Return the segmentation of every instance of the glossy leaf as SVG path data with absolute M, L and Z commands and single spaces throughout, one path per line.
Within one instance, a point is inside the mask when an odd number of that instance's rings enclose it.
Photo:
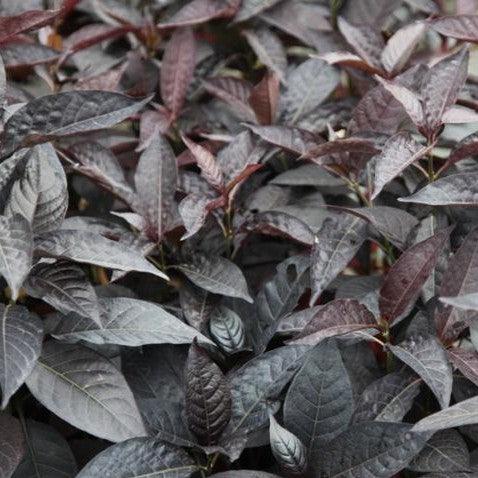
M 306 451 L 303 445 L 297 437 L 279 424 L 272 414 L 271 414 L 269 431 L 272 453 L 280 465 L 286 470 L 293 474 L 300 474 L 305 472 L 307 465 Z
M 219 346 L 224 352 L 229 354 L 241 351 L 245 347 L 246 338 L 244 325 L 240 317 L 232 310 L 224 306 L 220 306 L 211 313 L 209 324 L 209 330 L 212 337 Z
M 192 263 L 178 265 L 178 269 L 182 272 L 197 286 L 210 292 L 222 295 L 241 298 L 247 301 L 253 302 L 249 294 L 247 284 L 241 270 L 232 262 L 220 256 L 210 257 L 197 255 Z
M 2 157 L 8 156 L 16 150 L 24 146 L 45 142 L 57 138 L 94 130 L 111 127 L 141 110 L 149 100 L 137 101 L 129 97 L 115 93 L 99 91 L 70 91 L 41 97 L 33 100 L 15 112 L 7 121 L 4 128 L 4 142 L 2 146 Z
M 388 346 L 393 354 L 417 373 L 431 389 L 437 398 L 442 408 L 446 408 L 449 404 L 453 380 L 451 367 L 446 353 L 444 349 L 437 339 L 432 336 L 427 337 L 418 335 L 396 345 Z
M 294 378 L 289 388 L 284 404 L 284 422 L 287 428 L 299 438 L 306 447 L 309 455 L 313 459 L 319 458 L 325 445 L 347 428 L 353 412 L 353 399 L 351 383 L 343 364 L 338 348 L 333 341 L 326 341 L 315 347 L 311 352 L 303 366 Z
M 413 246 L 406 250 L 392 266 L 389 271 L 381 288 L 379 301 L 380 311 L 384 319 L 392 323 L 409 311 L 420 294 L 421 288 L 438 261 L 439 255 L 445 246 L 451 231 L 449 228 L 440 230 L 432 237 Z
M 92 350 L 78 345 L 69 345 L 51 341 L 44 344 L 42 353 L 26 383 L 32 394 L 48 409 L 74 426 L 91 434 L 110 441 L 119 442 L 133 437 L 144 436 L 146 432 L 132 393 L 123 376 L 110 361 Z
M 228 383 L 219 367 L 211 360 L 206 351 L 193 342 L 190 348 L 186 366 L 186 413 L 188 426 L 201 442 L 209 445 L 215 442 L 229 422 L 231 415 L 231 394 Z

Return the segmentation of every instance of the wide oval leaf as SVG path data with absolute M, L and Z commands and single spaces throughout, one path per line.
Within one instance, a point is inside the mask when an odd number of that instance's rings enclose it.
M 50 341 L 44 344 L 42 354 L 26 382 L 33 395 L 48 409 L 74 426 L 91 434 L 110 441 L 117 442 L 147 434 L 132 393 L 123 376 L 111 362 L 91 349 L 77 345 L 62 344 L 55 341 Z

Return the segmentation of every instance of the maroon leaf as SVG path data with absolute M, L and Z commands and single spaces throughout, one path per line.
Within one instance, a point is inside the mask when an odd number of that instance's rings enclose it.
M 340 31 L 347 41 L 363 60 L 364 60 L 370 65 L 380 70 L 382 67 L 381 58 L 381 54 L 384 47 L 384 42 L 380 33 L 374 30 L 370 25 L 362 26 L 353 25 L 345 20 L 344 18 L 339 18 L 338 25 Z
M 139 144 L 135 151 L 143 151 L 154 139 L 158 133 L 165 134 L 168 130 L 171 124 L 172 119 L 169 112 L 165 109 L 161 109 L 159 110 L 149 110 L 144 112 L 140 118 L 140 135 Z
M 366 237 L 367 224 L 363 219 L 347 214 L 344 214 L 326 218 L 317 234 L 316 242 L 312 251 L 311 284 L 312 294 L 310 302 L 312 306 L 317 299 L 330 283 L 347 265 L 352 259 L 360 248 Z
M 188 28 L 181 28 L 174 31 L 166 47 L 162 61 L 160 81 L 161 95 L 164 103 L 171 112 L 174 119 L 180 114 L 185 98 L 188 87 L 192 79 L 196 63 L 196 43 L 192 29 Z
M 398 71 L 404 66 L 412 54 L 414 49 L 424 34 L 427 26 L 424 22 L 417 22 L 405 26 L 396 31 L 388 41 L 381 54 L 381 61 L 386 70 L 390 73 Z
M 381 153 L 374 158 L 375 171 L 374 176 L 374 189 L 372 199 L 376 198 L 385 186 L 409 166 L 429 152 L 433 148 L 430 146 L 423 146 L 415 141 L 409 133 L 398 133 L 388 139 L 384 145 Z
M 4 16 L 0 17 L 0 43 L 3 43 L 12 37 L 19 34 L 38 29 L 53 22 L 61 12 L 61 10 L 29 10 L 14 16 Z
M 262 125 L 266 125 L 274 123 L 276 117 L 279 97 L 279 78 L 273 74 L 267 73 L 263 78 L 252 90 L 248 100 L 256 115 L 258 123 Z
M 450 348 L 448 351 L 448 355 L 449 359 L 453 366 L 459 370 L 462 374 L 476 385 L 478 386 L 478 354 L 476 351 L 472 351 L 459 348 Z
M 407 249 L 391 267 L 380 290 L 379 306 L 383 319 L 393 324 L 398 319 L 410 310 L 420 294 L 421 288 L 438 261 L 439 256 L 447 241 L 451 231 L 450 227 L 439 231 L 432 237 Z
M 439 18 L 430 22 L 431 27 L 443 35 L 465 41 L 478 42 L 478 15 L 458 15 L 440 18 Z
M 371 139 L 367 138 L 353 137 L 347 138 L 339 138 L 319 145 L 305 153 L 303 157 L 314 159 L 321 156 L 337 154 L 348 152 L 363 153 L 374 154 L 379 151 Z
M 272 71 L 276 74 L 281 81 L 284 82 L 287 68 L 287 62 L 286 53 L 284 48 L 278 37 L 267 28 L 262 28 L 256 31 L 248 30 L 243 31 L 243 34 L 246 38 L 249 44 L 259 60 Z
M 467 48 L 462 48 L 455 53 L 440 61 L 429 70 L 428 75 L 424 78 L 422 91 L 424 116 L 428 134 L 433 136 L 442 123 L 442 118 L 447 108 L 455 103 L 461 88 L 465 83 L 467 75 L 469 54 Z
M 323 306 L 306 325 L 300 334 L 293 339 L 290 343 L 315 345 L 326 338 L 331 337 L 349 334 L 353 337 L 360 337 L 360 334 L 354 334 L 354 332 L 377 328 L 378 326 L 374 316 L 365 306 L 361 304 L 355 299 L 337 299 Z
M 263 234 L 276 236 L 283 236 L 287 238 L 292 239 L 307 245 L 312 245 L 314 242 L 314 235 L 312 231 L 304 222 L 297 218 L 286 213 L 277 211 L 269 211 L 256 214 L 241 226 L 241 230 L 259 232 Z
M 204 349 L 198 346 L 195 340 L 190 348 L 186 365 L 186 415 L 189 428 L 197 436 L 201 443 L 210 445 L 215 442 L 230 420 L 231 414 L 231 395 L 229 387 L 221 370 L 209 357 Z
M 221 18 L 228 18 L 234 16 L 240 3 L 238 0 L 192 0 L 183 7 L 171 17 L 164 22 L 158 24 L 158 28 L 162 29 L 189 26 L 205 23 L 211 20 Z
M 468 172 L 450 175 L 439 179 L 429 184 L 412 195 L 404 198 L 399 198 L 399 201 L 438 206 L 478 206 L 478 173 Z
M 211 94 L 217 97 L 228 104 L 236 115 L 242 120 L 254 123 L 256 122 L 256 117 L 254 112 L 248 103 L 249 97 L 253 87 L 246 81 L 230 77 L 217 77 L 206 79 L 203 83 L 204 88 Z
M 165 234 L 176 226 L 178 213 L 175 195 L 178 180 L 176 160 L 173 151 L 165 138 L 157 134 L 140 157 L 135 176 L 135 184 L 139 202 L 138 212 L 147 220 L 147 232 L 150 239 L 156 242 L 161 241 Z
M 248 125 L 249 129 L 259 136 L 264 140 L 269 143 L 282 148 L 290 152 L 300 155 L 306 154 L 311 149 L 324 141 L 320 135 L 299 128 L 283 126 L 260 126 Z
M 358 70 L 363 71 L 369 74 L 381 74 L 383 73 L 381 69 L 372 65 L 368 63 L 359 56 L 353 53 L 345 51 L 334 51 L 323 54 L 317 57 L 327 62 L 330 65 L 341 65 L 341 66 L 354 68 Z
M 224 188 L 224 179 L 222 171 L 215 157 L 210 151 L 198 144 L 190 140 L 183 135 L 182 140 L 194 156 L 200 169 L 202 175 L 210 185 L 220 191 Z
M 453 297 L 460 296 L 476 292 L 478 281 L 478 229 L 475 228 L 468 234 L 460 247 L 450 259 L 447 268 L 442 277 L 440 290 L 439 292 L 441 297 Z M 477 315 L 475 313 L 457 309 L 449 305 L 445 305 L 442 310 L 438 310 L 435 316 L 435 322 L 438 333 L 442 339 L 448 341 L 453 340 L 467 327 L 466 320 Z

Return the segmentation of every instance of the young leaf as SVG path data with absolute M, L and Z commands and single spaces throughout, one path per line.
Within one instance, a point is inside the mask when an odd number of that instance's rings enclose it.
M 190 27 L 176 29 L 167 44 L 162 61 L 160 81 L 161 96 L 165 105 L 171 112 L 173 119 L 177 118 L 181 111 L 186 96 L 187 90 L 193 76 L 196 63 L 196 43 L 193 31 Z
M 13 478 L 75 478 L 77 475 L 77 466 L 72 452 L 68 443 L 62 435 L 51 426 L 46 424 L 27 419 L 23 431 L 25 436 L 24 439 L 27 445 L 23 459 L 13 475 Z
M 439 292 L 440 296 L 451 298 L 452 302 L 458 300 L 463 300 L 458 296 L 466 296 L 476 291 L 476 286 L 478 279 L 478 229 L 474 228 L 466 237 L 460 247 L 450 259 L 447 268 L 444 273 L 441 280 L 441 284 Z M 451 303 L 449 298 L 447 304 L 443 309 L 438 309 L 434 318 L 439 337 L 447 341 L 455 339 L 463 330 L 467 326 L 466 321 L 475 314 L 451 307 L 457 303 Z
M 309 457 L 318 458 L 323 446 L 347 428 L 353 412 L 353 400 L 352 387 L 340 354 L 335 342 L 329 340 L 321 343 L 311 351 L 302 367 L 292 381 L 284 402 L 284 422 L 287 428 L 299 438 L 307 449 Z
M 25 285 L 26 290 L 29 295 L 43 300 L 59 311 L 66 314 L 72 312 L 92 320 L 97 323 L 101 324 L 100 320 L 98 303 L 95 291 L 92 285 L 90 284 L 81 268 L 69 262 L 60 260 L 52 264 L 48 263 L 42 263 L 38 264 L 34 267 L 29 275 Z
M 221 370 L 210 358 L 205 350 L 197 345 L 195 340 L 190 348 L 186 365 L 186 413 L 188 425 L 191 430 L 198 438 L 200 442 L 209 445 L 213 444 L 227 425 L 231 416 L 231 393 L 227 382 Z
M 1 152 L 3 159 L 21 147 L 46 142 L 61 137 L 111 127 L 139 111 L 149 102 L 149 98 L 141 101 L 116 93 L 101 91 L 69 91 L 40 97 L 31 101 L 16 111 L 7 121 L 4 128 L 4 139 Z
M 457 431 L 453 430 L 444 430 L 437 433 L 428 441 L 423 449 L 412 461 L 407 468 L 416 472 L 451 472 L 467 470 L 470 468 L 470 455 L 465 441 Z
M 389 347 L 393 354 L 410 367 L 419 375 L 430 388 L 437 398 L 442 408 L 446 408 L 449 404 L 453 380 L 452 371 L 446 352 L 436 338 L 432 336 L 424 337 L 426 336 L 417 335 L 397 345 L 390 345 Z
M 242 32 L 254 52 L 259 60 L 272 71 L 276 74 L 279 79 L 284 83 L 287 66 L 287 61 L 285 49 L 277 36 L 270 30 L 266 28 L 262 28 L 255 31 L 249 30 L 245 30 Z
M 431 272 L 434 268 L 451 232 L 450 227 L 439 231 L 432 237 L 413 246 L 406 250 L 395 263 L 391 267 L 380 290 L 379 307 L 383 318 L 393 324 L 398 319 L 408 312 L 419 296 L 423 285 Z
M 139 201 L 139 211 L 147 221 L 147 233 L 153 241 L 161 241 L 166 233 L 177 225 L 177 206 L 175 200 L 175 195 L 178 179 L 176 160 L 173 152 L 169 144 L 163 136 L 156 133 L 148 146 L 141 154 L 135 174 L 135 185 Z
M 153 438 L 133 438 L 107 448 L 95 457 L 82 469 L 76 478 L 96 478 L 100 476 L 104 478 L 138 478 L 148 476 L 162 478 L 188 478 L 198 468 L 193 459 L 183 450 L 172 446 Z
M 211 343 L 209 339 L 203 336 L 193 328 L 187 325 L 158 305 L 145 301 L 123 297 L 116 298 L 99 298 L 99 304 L 102 312 L 100 325 L 96 324 L 90 320 L 73 314 L 61 321 L 58 327 L 53 331 L 53 335 L 58 339 L 70 342 L 86 341 L 95 344 L 113 344 L 129 346 L 139 346 L 149 344 L 169 343 L 174 344 L 191 343 L 196 336 L 201 342 Z
M 385 186 L 409 166 L 419 159 L 426 155 L 432 148 L 417 143 L 408 133 L 398 133 L 386 141 L 381 152 L 374 159 L 375 170 L 374 175 L 374 189 L 372 199 L 376 198 Z
M 84 230 L 65 229 L 40 235 L 36 240 L 36 253 L 48 256 L 65 258 L 77 262 L 97 265 L 127 272 L 134 271 L 149 273 L 164 279 L 168 279 L 166 275 L 156 268 L 141 255 L 141 251 L 124 243 L 108 239 L 100 234 Z
M 32 370 L 40 354 L 43 340 L 43 324 L 39 317 L 35 314 L 29 312 L 24 306 L 11 305 L 5 306 L 0 304 L 1 324 L 0 349 L 0 384 L 2 392 L 2 409 L 6 407 L 11 397 L 23 383 Z
M 30 223 L 35 234 L 47 232 L 58 228 L 64 219 L 68 205 L 68 196 L 66 175 L 54 149 L 51 144 L 38 145 L 32 149 L 23 173 L 23 177 L 14 183 L 5 210 L 9 215 L 20 214 Z
M 186 232 L 181 238 L 181 240 L 185 240 L 196 234 L 204 225 L 208 216 L 212 201 L 200 194 L 195 194 L 193 193 L 186 196 L 179 204 L 179 213 L 183 222 Z
M 406 370 L 391 373 L 373 382 L 364 390 L 357 403 L 353 418 L 354 423 L 371 421 L 386 422 L 397 422 L 401 421 L 411 408 L 415 399 L 420 391 L 421 379 Z
M 293 474 L 302 474 L 306 471 L 307 465 L 306 451 L 301 441 L 293 434 L 280 425 L 272 414 L 270 417 L 270 423 L 269 432 L 271 448 L 273 455 L 282 468 Z
M 353 477 L 372 476 L 391 477 L 407 466 L 414 456 L 418 454 L 425 444 L 425 440 L 421 434 L 413 432 L 410 424 L 395 423 L 369 422 L 355 425 L 337 437 L 323 448 L 321 458 L 317 465 L 317 469 L 326 476 L 335 477 L 355 476 Z
M 458 173 L 443 177 L 427 185 L 412 195 L 407 197 L 399 198 L 399 201 L 436 206 L 478 206 L 478 201 L 477 197 L 478 191 L 478 173 L 470 172 Z
M 442 117 L 446 109 L 455 103 L 461 88 L 465 84 L 468 68 L 469 53 L 465 47 L 459 50 L 455 53 L 442 60 L 432 67 L 423 81 L 423 108 L 429 134 L 434 134 L 442 123 Z
M 203 255 L 196 255 L 193 262 L 177 266 L 178 269 L 186 275 L 186 277 L 199 287 L 216 294 L 240 298 L 252 303 L 252 299 L 249 294 L 247 284 L 242 272 L 234 263 L 220 256 L 207 257 Z
M 426 417 L 421 420 L 414 425 L 413 431 L 420 432 L 434 432 L 451 428 L 459 427 L 465 425 L 469 425 L 478 423 L 478 397 L 474 397 L 469 399 L 459 402 L 454 405 Z
M 244 348 L 246 338 L 244 325 L 240 317 L 232 310 L 224 306 L 218 306 L 211 314 L 209 322 L 209 330 L 212 337 L 219 346 L 225 353 L 230 354 L 240 351 Z
M 17 299 L 19 291 L 31 267 L 33 251 L 33 236 L 30 225 L 26 219 L 19 215 L 13 216 L 0 216 L 0 273 L 6 281 L 11 289 L 13 301 Z
M 354 337 L 354 332 L 377 328 L 377 323 L 372 313 L 363 305 L 354 299 L 337 299 L 330 302 L 321 308 L 305 326 L 301 333 L 291 343 L 297 343 L 314 345 L 327 338 L 347 334 Z
M 363 219 L 346 214 L 343 214 L 325 219 L 318 233 L 311 257 L 312 264 L 311 271 L 311 281 L 312 295 L 309 303 L 313 305 L 321 294 L 335 277 L 343 270 L 352 259 L 360 248 L 366 237 L 367 224 Z
M 133 437 L 144 436 L 146 432 L 132 393 L 123 376 L 111 362 L 91 349 L 77 345 L 61 344 L 52 340 L 44 344 L 42 354 L 26 382 L 31 392 L 46 408 L 74 426 L 91 434 L 110 441 L 119 442 Z
M 77 159 L 78 163 L 73 166 L 74 170 L 90 178 L 96 183 L 122 200 L 127 204 L 131 205 L 134 204 L 134 192 L 131 187 L 127 182 L 123 170 L 116 157 L 111 151 L 100 144 L 92 141 L 85 141 L 74 144 L 68 151 Z
M 7 478 L 11 478 L 22 458 L 25 452 L 25 442 L 20 421 L 12 416 L 5 413 L 0 413 L 0 448 L 2 452 L 0 455 L 0 476 Z
M 211 186 L 220 191 L 224 188 L 224 179 L 222 171 L 214 156 L 210 151 L 198 144 L 190 140 L 183 135 L 182 140 L 194 156 L 201 171 L 201 174 Z

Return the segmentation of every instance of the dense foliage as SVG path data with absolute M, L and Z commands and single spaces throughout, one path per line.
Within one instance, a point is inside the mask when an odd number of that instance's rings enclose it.
M 0 1 L 0 204 L 0 478 L 266 478 L 296 476 L 319 478 L 477 477 L 478 471 L 478 168 L 478 0 L 69 0 L 48 4 L 42 0 Z

